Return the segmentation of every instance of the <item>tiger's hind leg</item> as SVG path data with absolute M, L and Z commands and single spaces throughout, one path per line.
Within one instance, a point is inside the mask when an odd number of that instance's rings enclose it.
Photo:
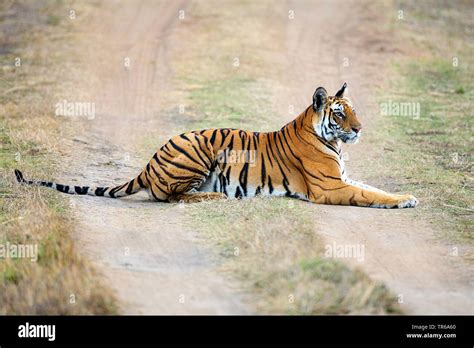
M 207 138 L 201 134 L 193 133 L 185 133 L 172 138 L 156 152 L 144 170 L 145 175 L 144 180 L 149 188 L 149 193 L 153 199 L 159 202 L 177 202 L 181 200 L 188 200 L 188 196 L 181 196 L 179 195 L 191 194 L 201 187 L 215 167 L 215 157 L 212 146 Z M 199 201 L 212 199 L 204 195 L 200 198 L 195 197 L 189 199 L 192 201 Z
M 225 199 L 228 197 L 223 193 L 215 192 L 187 192 L 189 193 L 174 194 L 168 197 L 168 202 L 173 203 L 177 203 L 181 202 L 186 203 L 194 203 L 206 201 Z

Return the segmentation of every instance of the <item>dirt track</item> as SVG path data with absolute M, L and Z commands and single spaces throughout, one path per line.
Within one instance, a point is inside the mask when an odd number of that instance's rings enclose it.
M 247 313 L 247 309 L 231 282 L 215 272 L 216 264 L 211 258 L 212 254 L 195 239 L 194 232 L 183 225 L 182 210 L 177 206 L 152 204 L 146 195 L 138 195 L 126 200 L 117 201 L 88 198 L 71 200 L 78 224 L 76 236 L 79 244 L 106 277 L 111 287 L 117 291 L 124 313 L 159 314 Z M 98 77 L 91 91 L 98 109 L 96 118 L 77 131 L 68 174 L 62 179 L 89 182 L 113 183 L 135 175 L 141 170 L 145 162 L 135 154 L 138 137 L 147 134 L 147 128 L 164 129 L 163 141 L 171 127 L 153 116 L 152 111 L 157 109 L 162 101 L 161 94 L 167 89 L 167 78 L 171 73 L 167 53 L 167 40 L 177 19 L 177 12 L 186 5 L 175 1 L 157 6 L 155 1 L 137 2 L 129 2 L 106 9 L 102 9 L 105 14 L 109 9 L 113 16 L 98 15 L 88 29 L 96 41 L 91 44 L 88 58 L 101 62 L 92 73 Z M 130 68 L 125 68 L 123 62 L 126 57 L 130 58 Z M 99 48 L 104 43 L 109 46 L 105 48 Z
M 117 184 L 137 174 L 145 163 L 137 154 L 140 137 L 152 129 L 163 129 L 156 146 L 174 131 L 159 114 L 170 89 L 169 79 L 173 73 L 169 48 L 173 41 L 173 30 L 178 24 L 178 11 L 187 8 L 187 4 L 173 1 L 165 4 L 148 1 L 127 1 L 120 5 L 109 3 L 92 19 L 85 33 L 91 39 L 87 58 L 100 63 L 90 65 L 88 74 L 97 77 L 80 87 L 92 94 L 97 106 L 97 118 L 78 126 L 69 144 L 72 148 L 67 169 L 61 178 L 63 182 L 90 184 Z M 216 271 L 217 262 L 191 229 L 187 228 L 180 206 L 150 203 L 144 195 L 124 200 L 107 200 L 90 197 L 71 197 L 77 223 L 76 238 L 81 248 L 97 266 L 117 292 L 124 313 L 252 313 L 236 283 Z M 473 313 L 472 287 L 462 275 L 469 274 L 460 260 L 450 257 L 451 247 L 437 243 L 428 224 L 415 220 L 413 211 L 390 211 L 344 207 L 314 206 L 315 215 L 320 223 L 319 233 L 330 243 L 365 244 L 365 262 L 353 264 L 361 267 L 373 278 L 383 280 L 395 294 L 403 295 L 402 309 L 409 313 Z M 286 111 L 291 104 L 296 111 L 304 109 L 317 83 L 334 93 L 344 79 L 349 82 L 351 95 L 369 135 L 378 115 L 372 98 L 380 70 L 390 53 L 390 46 L 383 50 L 373 49 L 386 44 L 383 31 L 376 30 L 377 18 L 360 2 L 342 6 L 335 1 L 319 2 L 310 5 L 296 1 L 288 4 L 296 16 L 286 29 L 280 57 L 275 57 L 275 62 L 286 62 L 284 78 L 289 90 L 278 101 Z M 350 177 L 363 180 L 369 169 L 357 166 L 357 159 L 368 154 L 381 154 L 374 143 L 364 139 L 361 144 L 346 148 L 350 154 L 348 165 Z M 125 69 L 122 63 L 125 57 L 130 57 L 130 67 Z M 343 58 L 349 58 L 349 67 L 342 68 Z M 370 36 L 354 34 L 362 31 L 370 32 Z M 342 25 L 332 25 L 335 17 Z M 282 117 L 282 124 L 291 119 Z

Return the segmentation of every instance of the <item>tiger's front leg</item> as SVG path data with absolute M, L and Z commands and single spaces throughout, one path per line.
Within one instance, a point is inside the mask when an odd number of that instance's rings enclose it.
M 341 180 L 330 188 L 325 189 L 319 187 L 315 190 L 313 190 L 313 201 L 317 203 L 337 205 L 350 205 L 366 207 L 381 208 L 410 208 L 414 207 L 418 204 L 418 200 L 413 195 L 407 195 L 391 194 L 366 185 L 353 182 L 348 182 Z

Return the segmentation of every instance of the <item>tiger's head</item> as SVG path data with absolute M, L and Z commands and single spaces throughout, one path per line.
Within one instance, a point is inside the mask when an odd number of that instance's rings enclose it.
M 313 121 L 313 125 L 317 135 L 328 141 L 340 139 L 343 143 L 355 143 L 360 139 L 362 126 L 358 119 L 354 108 L 348 98 L 343 96 L 348 83 L 344 83 L 340 90 L 333 96 L 329 96 L 325 88 L 321 87 L 317 88 L 313 96 L 313 108 L 314 112 Z

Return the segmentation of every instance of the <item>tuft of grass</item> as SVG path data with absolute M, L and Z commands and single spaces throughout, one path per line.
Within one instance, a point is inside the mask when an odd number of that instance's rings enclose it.
M 51 15 L 48 15 L 46 23 L 49 25 L 54 26 L 55 26 L 59 25 L 61 18 L 58 16 L 53 14 L 49 14 Z
M 460 94 L 464 94 L 465 92 L 465 90 L 463 86 L 460 86 L 456 88 L 455 93 Z

